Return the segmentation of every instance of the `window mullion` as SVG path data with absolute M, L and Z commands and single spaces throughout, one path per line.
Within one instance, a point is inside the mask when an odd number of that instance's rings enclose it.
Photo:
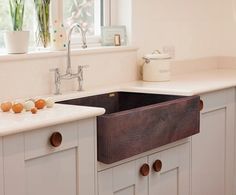
M 111 0 L 103 0 L 103 9 L 102 7 L 103 11 L 103 26 L 110 26 L 111 24 Z
M 96 36 L 101 34 L 100 30 L 101 32 L 101 20 L 102 14 L 101 5 L 101 1 L 99 0 L 97 1 L 95 1 L 94 6 L 94 26 L 95 36 Z

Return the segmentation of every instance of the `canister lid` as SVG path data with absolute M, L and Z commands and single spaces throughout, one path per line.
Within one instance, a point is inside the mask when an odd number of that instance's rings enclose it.
M 169 59 L 171 58 L 169 54 L 165 53 L 160 53 L 156 51 L 155 50 L 152 54 L 148 54 L 144 56 L 144 59 L 154 60 Z

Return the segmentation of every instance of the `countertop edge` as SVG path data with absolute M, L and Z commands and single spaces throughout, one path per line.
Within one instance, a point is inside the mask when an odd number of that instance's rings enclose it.
M 29 131 L 34 131 L 34 130 L 43 128 L 56 125 L 60 125 L 60 124 L 72 122 L 95 117 L 99 116 L 105 113 L 105 109 L 103 108 L 91 108 L 91 112 L 86 114 L 70 115 L 70 117 L 63 117 L 47 121 L 43 123 L 42 122 L 38 123 L 35 122 L 29 125 L 20 127 L 12 128 L 11 127 L 9 128 L 4 129 L 4 131 L 0 131 L 0 137 L 14 135 L 14 134 L 23 133 Z

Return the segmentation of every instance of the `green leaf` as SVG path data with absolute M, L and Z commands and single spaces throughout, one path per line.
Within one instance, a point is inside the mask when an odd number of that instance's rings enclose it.
M 9 0 L 10 9 L 10 13 L 12 21 L 13 30 L 16 31 L 21 31 L 22 29 L 24 17 L 24 9 L 25 1 L 23 0 Z
M 38 40 L 42 43 L 44 47 L 47 47 L 50 42 L 49 20 L 50 0 L 34 0 L 36 12 L 37 13 L 38 25 Z

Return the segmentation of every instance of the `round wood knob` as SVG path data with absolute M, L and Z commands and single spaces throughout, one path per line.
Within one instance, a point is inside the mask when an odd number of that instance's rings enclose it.
M 162 164 L 161 160 L 156 160 L 153 164 L 153 168 L 155 172 L 160 172 L 162 168 Z
M 148 176 L 149 174 L 150 168 L 148 164 L 143 164 L 140 169 L 140 174 L 143 176 Z
M 199 108 L 201 112 L 203 110 L 204 104 L 202 100 L 200 100 Z
M 61 145 L 62 141 L 62 136 L 60 132 L 55 132 L 51 135 L 50 140 L 50 142 L 53 147 L 59 147 Z

